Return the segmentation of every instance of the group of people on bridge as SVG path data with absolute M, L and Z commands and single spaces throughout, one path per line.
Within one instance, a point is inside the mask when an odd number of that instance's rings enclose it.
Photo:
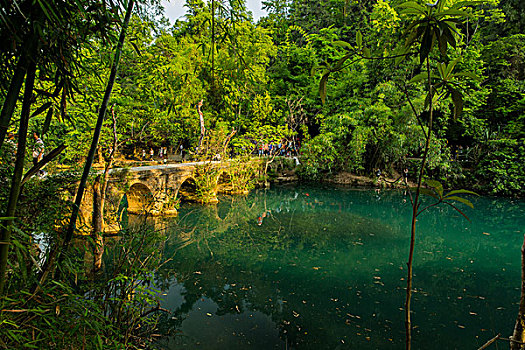
M 293 141 L 283 140 L 276 144 L 260 142 L 257 147 L 254 153 L 260 157 L 263 156 L 273 156 L 273 155 L 290 157 L 298 155 L 298 151 L 301 147 Z

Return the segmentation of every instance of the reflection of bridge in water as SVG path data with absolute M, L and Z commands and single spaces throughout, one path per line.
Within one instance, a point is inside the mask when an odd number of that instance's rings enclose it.
M 217 184 L 214 190 L 218 192 L 228 188 L 230 161 L 207 161 L 199 162 L 159 165 L 111 169 L 107 186 L 105 210 L 106 223 L 110 226 L 117 225 L 122 212 L 122 207 L 127 204 L 127 212 L 140 215 L 146 214 L 150 216 L 177 215 L 176 204 L 181 200 L 195 199 L 196 193 L 195 172 L 199 166 L 205 166 L 215 170 L 216 176 L 211 180 Z M 82 222 L 88 231 L 91 226 L 94 203 L 94 190 L 92 186 L 86 190 L 81 207 Z M 113 227 L 106 230 L 115 231 L 117 227 Z M 211 195 L 216 198 L 216 192 Z

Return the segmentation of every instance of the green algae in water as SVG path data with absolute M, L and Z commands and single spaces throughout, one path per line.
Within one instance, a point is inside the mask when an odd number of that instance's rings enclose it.
M 182 205 L 179 216 L 169 223 L 165 252 L 166 258 L 172 258 L 159 272 L 158 285 L 166 293 L 164 304 L 172 313 L 163 318 L 161 326 L 173 334 L 163 345 L 169 348 L 230 349 L 359 349 L 404 348 L 404 307 L 411 207 L 409 199 L 401 191 L 380 192 L 329 187 L 297 186 L 257 191 L 245 197 L 223 197 L 217 206 Z M 475 210 L 465 209 L 472 222 L 467 221 L 449 207 L 438 207 L 419 218 L 414 271 L 413 320 L 413 347 L 424 349 L 477 348 L 497 333 L 511 334 L 519 300 L 520 270 L 520 251 L 523 233 L 525 205 L 523 201 L 474 197 Z

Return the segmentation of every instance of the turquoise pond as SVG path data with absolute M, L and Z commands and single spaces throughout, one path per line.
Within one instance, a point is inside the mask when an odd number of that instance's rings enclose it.
M 255 191 L 246 196 L 223 196 L 217 206 L 182 205 L 178 217 L 169 221 L 163 254 L 170 259 L 158 272 L 157 287 L 162 290 L 163 306 L 171 311 L 161 319 L 161 329 L 172 333 L 161 345 L 174 349 L 404 349 L 404 307 L 411 210 L 409 198 L 401 191 L 375 191 L 323 186 L 295 185 Z M 499 198 L 472 197 L 475 209 L 462 206 L 471 223 L 447 205 L 434 208 L 419 217 L 414 267 L 413 324 L 413 349 L 476 349 L 499 332 L 508 337 L 512 332 L 519 302 L 520 270 L 520 252 L 525 226 L 525 201 Z M 508 344 L 500 343 L 500 347 L 508 348 Z

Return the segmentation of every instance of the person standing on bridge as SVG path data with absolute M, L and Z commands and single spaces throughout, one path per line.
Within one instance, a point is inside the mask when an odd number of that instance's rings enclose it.
M 201 133 L 198 146 L 198 150 L 201 150 L 202 145 L 206 130 L 205 129 L 203 114 L 201 110 L 201 106 L 203 105 L 203 100 L 200 100 L 197 105 L 197 108 L 199 116 L 200 125 Z

